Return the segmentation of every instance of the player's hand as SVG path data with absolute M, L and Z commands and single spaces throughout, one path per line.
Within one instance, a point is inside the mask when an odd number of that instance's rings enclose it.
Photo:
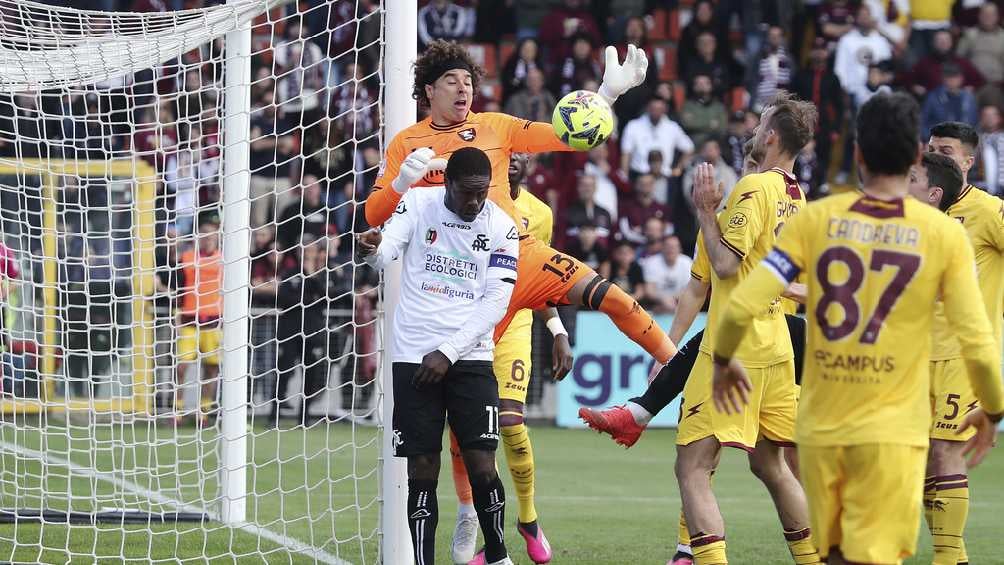
M 619 62 L 617 50 L 614 46 L 607 46 L 605 52 L 605 68 L 603 76 L 603 81 L 598 90 L 598 94 L 604 98 L 611 105 L 623 94 L 629 90 L 641 84 L 645 79 L 648 66 L 648 60 L 644 50 L 632 45 L 628 45 L 624 63 Z
M 788 287 L 781 294 L 782 297 L 791 299 L 803 304 L 806 302 L 807 296 L 807 285 L 800 283 L 790 283 Z
M 424 177 L 430 169 L 430 164 L 436 153 L 430 148 L 422 147 L 409 154 L 402 163 L 397 177 L 391 183 L 394 190 L 402 194 L 405 192 L 413 185 Z
M 375 253 L 382 240 L 382 235 L 379 229 L 374 228 L 356 236 L 356 252 L 357 258 L 362 259 Z
M 712 392 L 714 404 L 717 410 L 726 414 L 741 413 L 744 407 L 748 402 L 748 393 L 753 389 L 745 369 L 738 360 L 732 359 L 726 364 L 721 364 L 716 360 L 714 364 L 714 373 L 712 387 Z
M 554 341 L 552 353 L 552 367 L 553 379 L 556 381 L 562 381 L 572 369 L 574 361 L 574 357 L 569 338 L 567 334 L 560 334 L 554 337 Z
M 693 194 L 694 203 L 698 213 L 702 213 L 714 215 L 723 200 L 724 192 L 724 185 L 720 182 L 716 184 L 714 166 L 709 163 L 701 163 L 696 166 L 694 177 Z
M 960 434 L 973 427 L 977 432 L 971 439 L 967 441 L 962 453 L 963 457 L 970 455 L 967 462 L 967 467 L 972 468 L 979 464 L 985 457 L 991 448 L 996 445 L 997 425 L 992 422 L 982 408 L 977 408 L 967 415 L 955 434 Z
M 421 363 L 412 380 L 413 386 L 417 389 L 421 388 L 426 385 L 436 384 L 442 381 L 452 364 L 448 357 L 443 353 L 437 349 L 429 353 L 424 356 Z

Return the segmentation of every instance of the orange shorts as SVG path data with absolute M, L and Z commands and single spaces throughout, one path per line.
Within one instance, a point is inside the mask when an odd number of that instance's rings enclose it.
M 569 291 L 582 279 L 596 273 L 592 269 L 580 261 L 549 246 L 530 235 L 526 235 L 521 239 L 517 267 L 517 281 L 505 316 L 495 328 L 493 341 L 498 342 L 516 314 L 523 309 L 537 309 L 569 303 L 566 297 Z

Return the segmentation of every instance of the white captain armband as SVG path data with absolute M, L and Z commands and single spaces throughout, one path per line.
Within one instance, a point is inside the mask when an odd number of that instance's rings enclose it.
M 786 285 L 794 281 L 802 271 L 791 259 L 787 254 L 775 247 L 763 260 L 764 265 L 780 280 Z

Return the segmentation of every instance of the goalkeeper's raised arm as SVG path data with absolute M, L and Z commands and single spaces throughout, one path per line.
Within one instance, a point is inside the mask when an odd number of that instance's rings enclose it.
M 491 199 L 510 213 L 514 210 L 506 181 L 509 157 L 512 152 L 531 153 L 572 150 L 559 139 L 549 123 L 528 121 L 500 113 L 473 113 L 470 109 L 483 72 L 463 46 L 445 41 L 435 41 L 416 59 L 413 97 L 430 112 L 427 118 L 400 132 L 389 143 L 377 180 L 366 202 L 365 215 L 370 225 L 378 226 L 390 217 L 402 195 L 412 186 L 438 186 L 444 184 L 443 176 L 434 157 L 447 158 L 453 151 L 466 146 L 476 147 L 487 153 L 492 163 Z M 648 63 L 644 50 L 630 46 L 623 64 L 619 63 L 615 47 L 606 48 L 604 79 L 598 93 L 611 104 L 623 93 L 644 81 Z M 422 148 L 427 149 L 420 155 L 416 155 Z

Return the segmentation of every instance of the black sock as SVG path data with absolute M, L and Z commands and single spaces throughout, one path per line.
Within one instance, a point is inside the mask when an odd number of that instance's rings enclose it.
M 677 397 L 683 390 L 698 356 L 701 341 L 705 332 L 702 330 L 689 340 L 660 372 L 648 387 L 641 397 L 632 398 L 629 400 L 641 406 L 654 416 L 658 413 Z
M 472 477 L 472 491 L 474 504 L 485 541 L 485 557 L 487 563 L 493 563 L 507 557 L 507 551 L 504 544 L 504 527 L 505 493 L 503 484 L 496 474 L 493 480 L 484 483 L 476 484 Z
M 416 565 L 432 565 L 435 561 L 435 546 L 436 530 L 438 522 L 438 502 L 436 493 L 437 481 L 433 480 L 409 480 L 408 505 L 408 519 Z

